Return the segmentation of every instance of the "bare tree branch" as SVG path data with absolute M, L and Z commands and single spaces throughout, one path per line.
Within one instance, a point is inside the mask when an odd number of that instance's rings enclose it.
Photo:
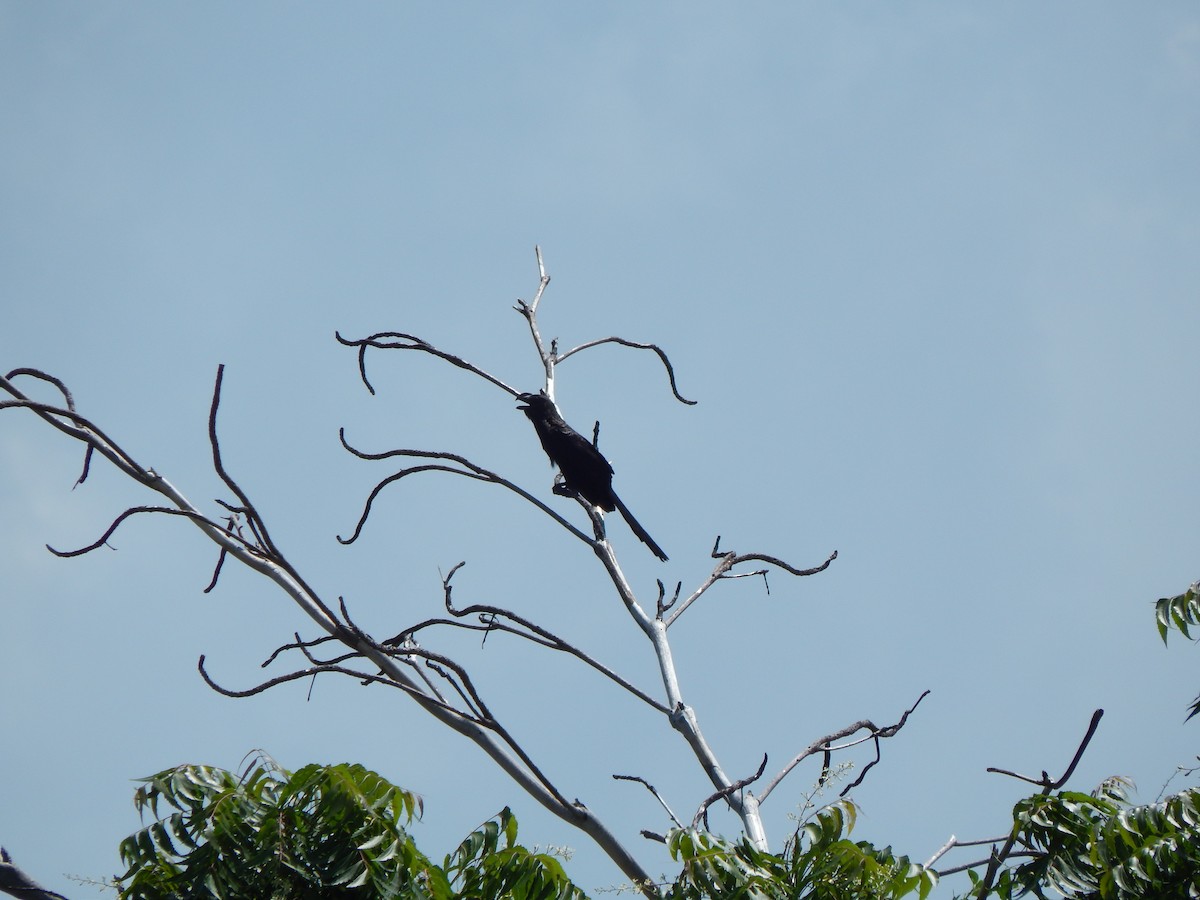
M 410 350 L 427 353 L 447 361 L 459 368 L 472 372 L 504 390 L 514 397 L 521 392 L 510 386 L 494 375 L 454 354 L 441 350 L 417 336 L 401 332 L 380 332 L 361 339 L 349 339 L 342 336 L 339 331 L 334 333 L 337 341 L 345 346 L 357 347 L 360 377 L 364 384 L 373 396 L 376 392 L 366 373 L 365 362 L 366 349 L 370 348 L 390 350 Z
M 864 719 L 815 740 L 786 764 L 783 768 L 767 785 L 758 797 L 760 803 L 765 802 L 768 796 L 797 765 L 805 759 L 817 753 L 823 753 L 822 778 L 829 767 L 829 757 L 832 752 L 846 749 L 869 740 L 875 742 L 876 758 L 866 766 L 858 778 L 840 793 L 842 797 L 851 789 L 861 783 L 866 774 L 879 760 L 879 740 L 894 736 L 904 726 L 908 717 L 931 691 L 925 690 L 894 724 L 882 727 L 877 726 L 870 720 Z M 835 746 L 835 742 L 848 738 L 860 731 L 867 731 L 866 735 L 847 744 Z
M 539 246 L 535 246 L 535 253 L 539 274 L 539 285 L 533 299 L 529 304 L 519 298 L 514 307 L 526 320 L 540 360 L 543 366 L 546 393 L 554 399 L 554 374 L 555 358 L 557 354 L 556 342 L 552 342 L 551 349 L 547 352 L 538 328 L 536 317 L 537 310 L 546 289 L 550 282 L 550 277 L 547 273 Z
M 402 632 L 393 641 L 415 634 L 427 625 L 444 624 L 470 628 L 474 630 L 497 631 L 514 635 L 548 648 L 574 656 L 660 712 L 670 714 L 670 709 L 644 692 L 584 651 L 527 618 L 507 609 L 492 605 L 474 604 L 461 609 L 455 607 L 452 600 L 452 577 L 466 562 L 461 562 L 454 566 L 443 580 L 444 601 L 447 611 L 457 619 L 473 615 L 478 616 L 482 624 L 474 625 L 453 620 L 427 620 Z
M 190 520 L 226 554 L 273 580 L 328 634 L 339 639 L 381 671 L 376 675 L 340 666 L 318 666 L 265 683 L 254 690 L 264 690 L 271 685 L 307 677 L 322 671 L 335 671 L 363 680 L 387 683 L 402 690 L 445 725 L 475 742 L 521 787 L 548 810 L 588 834 L 631 880 L 644 885 L 650 883 L 647 874 L 621 843 L 582 803 L 567 801 L 497 721 L 484 721 L 449 705 L 424 681 L 415 681 L 405 672 L 417 650 L 405 647 L 406 659 L 392 659 L 397 650 L 371 642 L 335 615 L 275 545 L 257 508 L 225 469 L 217 439 L 216 420 L 224 369 L 219 367 L 209 418 L 209 432 L 215 470 L 240 504 L 224 506 L 243 515 L 261 547 L 242 539 L 233 527 L 224 527 L 200 512 L 170 482 L 152 470 L 141 467 L 98 427 L 71 409 L 33 401 L 12 384 L 10 378 L 0 378 L 0 389 L 16 399 L 0 402 L 0 408 L 27 408 L 52 426 L 109 459 L 121 471 L 168 498 L 181 515 Z M 426 664 L 440 665 L 435 655 L 421 652 Z M 205 680 L 216 690 L 225 691 L 203 673 Z M 57 379 L 48 376 L 38 379 L 56 385 Z M 16 370 L 18 375 L 28 375 L 37 370 Z M 470 697 L 472 690 L 468 681 L 463 686 Z
M 1052 780 L 1044 770 L 1039 780 L 990 766 L 987 771 L 1012 777 L 1041 787 L 1040 794 L 1045 795 L 1062 787 L 1071 776 L 1095 734 L 1104 713 L 1104 709 L 1095 709 L 1087 729 L 1072 759 L 1061 777 Z M 1015 856 L 1029 855 L 1016 850 L 1018 835 L 1015 828 L 1007 837 L 998 851 L 993 844 L 992 852 L 986 861 L 987 865 L 984 876 L 976 887 L 976 900 L 985 900 L 990 894 L 1005 861 Z M 939 875 L 949 874 L 982 865 L 984 860 L 941 871 Z
M 89 545 L 71 551 L 61 551 L 48 544 L 46 546 L 51 553 L 61 558 L 70 558 L 87 554 L 106 544 L 108 540 L 124 521 L 135 515 L 143 513 L 155 513 L 170 516 L 176 516 L 203 522 L 214 527 L 220 527 L 210 519 L 195 512 L 175 508 L 154 506 L 140 506 L 127 509 L 116 518 L 99 538 Z M 238 535 L 230 534 L 231 538 L 242 543 L 248 552 L 263 555 L 261 548 L 246 541 Z
M 446 452 L 397 449 L 376 453 L 360 451 L 349 444 L 345 437 L 344 429 L 339 429 L 339 437 L 344 448 L 358 458 L 366 460 L 383 460 L 396 457 L 439 460 L 445 460 L 458 464 L 461 468 L 433 463 L 405 468 L 378 482 L 369 494 L 362 513 L 351 536 L 347 538 L 337 537 L 338 542 L 345 544 L 353 543 L 360 535 L 370 514 L 374 501 L 384 488 L 410 475 L 426 471 L 439 471 L 500 485 L 515 493 L 544 512 L 585 543 L 594 544 L 592 539 L 545 503 L 514 483 L 500 475 L 475 464 L 460 455 Z
M 1086 732 L 1065 772 L 1057 779 L 1051 780 L 1047 772 L 1043 771 L 1040 777 L 1036 779 L 1003 769 L 992 767 L 985 769 L 990 773 L 1002 774 L 1042 787 L 1044 793 L 1061 788 L 1069 780 L 1096 731 L 1104 713 L 1104 709 L 1096 709 L 1093 714 Z
M 613 343 L 631 348 L 652 350 L 659 358 L 667 372 L 671 390 L 676 399 L 687 405 L 696 405 L 698 401 L 687 399 L 680 394 L 677 387 L 674 369 L 665 352 L 657 344 L 636 342 L 616 336 L 611 336 L 586 342 L 556 356 L 556 362 L 561 363 L 573 355 L 584 350 L 607 343 Z
M 98 450 L 126 474 L 148 485 L 154 479 L 154 473 L 140 466 L 114 443 L 93 423 L 71 410 L 29 400 L 6 379 L 0 379 L 0 387 L 19 399 L 12 401 L 0 401 L 0 409 L 11 408 L 22 408 L 31 410 L 61 432 L 86 444 L 89 452 L 85 459 L 90 459 L 90 450 Z M 84 472 L 76 482 L 76 487 L 86 479 L 88 465 L 85 461 Z
M 613 774 L 612 779 L 622 781 L 631 781 L 640 783 L 652 794 L 662 807 L 676 827 L 683 827 L 681 822 L 663 798 L 657 789 L 645 779 L 639 776 L 617 774 Z M 665 841 L 662 837 L 654 834 L 654 838 L 665 843 Z
M 272 663 L 288 650 L 302 655 L 305 666 L 242 691 L 219 687 L 205 669 L 205 657 L 200 657 L 200 674 L 213 689 L 229 696 L 250 696 L 281 684 L 331 673 L 400 689 L 441 722 L 476 743 L 523 789 L 551 812 L 586 832 L 648 897 L 658 896 L 643 870 L 622 845 L 579 801 L 569 801 L 493 714 L 467 669 L 449 656 L 421 646 L 416 638 L 449 627 L 508 634 L 575 657 L 665 716 L 684 739 L 715 789 L 696 815 L 703 818 L 712 803 L 723 799 L 741 819 L 748 840 L 764 850 L 768 847 L 758 804 L 799 759 L 781 773 L 759 799 L 747 787 L 762 776 L 767 759 L 752 778 L 730 779 L 703 734 L 695 710 L 686 703 L 667 634 L 669 626 L 718 580 L 766 576 L 773 568 L 801 577 L 825 570 L 837 556 L 835 551 L 820 565 L 804 570 L 768 554 L 723 552 L 714 544 L 715 569 L 690 596 L 680 599 L 681 581 L 670 598 L 660 580 L 654 610 L 644 608 L 620 567 L 599 511 L 571 492 L 593 524 L 591 537 L 529 491 L 455 453 L 407 449 L 368 453 L 353 448 L 340 431 L 345 450 L 364 460 L 406 459 L 413 462 L 377 482 L 367 496 L 352 535 L 337 540 L 349 544 L 359 537 L 382 490 L 412 474 L 443 472 L 503 486 L 542 511 L 590 547 L 607 574 L 622 604 L 651 644 L 663 683 L 663 700 L 657 700 L 572 643 L 507 608 L 477 603 L 458 610 L 452 602 L 452 580 L 461 563 L 442 580 L 447 617 L 428 618 L 379 643 L 353 621 L 342 597 L 337 612 L 324 602 L 275 544 L 263 516 L 225 467 L 216 430 L 224 367 L 218 369 L 208 421 L 213 468 L 236 502 L 217 501 L 230 515 L 222 521 L 204 515 L 154 470 L 144 469 L 75 409 L 74 399 L 61 381 L 36 370 L 16 369 L 0 386 L 16 399 L 0 406 L 26 408 L 86 446 L 83 480 L 94 450 L 132 477 L 168 498 L 173 506 L 134 507 L 121 514 L 98 541 L 74 554 L 100 548 L 126 519 L 143 511 L 189 518 L 220 550 L 208 591 L 214 589 L 226 558 L 233 558 L 274 580 L 318 625 L 323 636 L 291 642 L 275 650 L 263 665 Z M 679 393 L 672 363 L 660 346 L 614 336 L 588 341 L 560 354 L 557 339 L 545 345 L 536 317 L 550 280 L 539 248 L 535 248 L 539 277 L 537 292 L 530 303 L 518 300 L 515 308 L 526 320 L 545 373 L 545 391 L 553 397 L 557 364 L 582 351 L 605 344 L 652 351 L 664 367 L 674 397 L 685 404 L 694 404 Z M 520 392 L 481 367 L 409 333 L 386 330 L 355 341 L 336 334 L 338 342 L 357 349 L 359 375 L 370 393 L 376 393 L 365 368 L 368 349 L 413 351 L 428 354 L 478 376 L 515 397 Z M 34 402 L 11 385 L 17 375 L 44 382 L 59 390 L 66 407 Z M 876 755 L 863 774 L 879 761 L 879 739 L 893 735 L 903 724 L 908 712 L 896 725 L 879 729 L 867 720 L 857 725 L 868 732 L 847 745 L 874 740 Z M 836 737 L 828 736 L 810 749 L 824 758 L 823 778 Z M 754 571 L 738 570 L 738 565 L 760 563 Z M 337 653 L 320 649 L 337 640 Z M 593 431 L 593 444 L 598 444 L 599 423 Z M 660 796 L 664 809 L 679 824 Z
M 837 550 L 833 551 L 825 561 L 817 566 L 805 569 L 799 569 L 776 557 L 758 553 L 753 553 L 740 555 L 732 551 L 720 551 L 719 544 L 721 539 L 718 534 L 711 555 L 718 563 L 702 583 L 686 598 L 677 604 L 674 600 L 660 609 L 659 616 L 671 609 L 670 615 L 663 620 L 668 628 L 696 601 L 714 585 L 719 581 L 754 575 L 762 575 L 765 580 L 766 570 L 758 570 L 751 572 L 731 572 L 734 567 L 745 562 L 760 561 L 781 569 L 790 574 L 800 577 L 813 575 L 823 571 L 838 557 Z
M 692 829 L 697 827 L 702 819 L 705 825 L 705 830 L 708 830 L 707 810 L 713 803 L 721 799 L 728 799 L 733 793 L 746 787 L 756 781 L 762 776 L 768 759 L 765 753 L 763 759 L 754 775 L 738 780 L 721 789 L 704 800 L 698 809 L 692 820 Z

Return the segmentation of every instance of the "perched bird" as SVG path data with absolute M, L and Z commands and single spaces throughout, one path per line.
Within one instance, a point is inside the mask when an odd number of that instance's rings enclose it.
M 661 560 L 665 561 L 669 558 L 634 517 L 612 488 L 613 469 L 607 460 L 594 445 L 565 422 L 553 402 L 543 390 L 536 394 L 523 392 L 516 398 L 525 405 L 518 406 L 532 422 L 540 441 L 552 464 L 557 466 L 562 475 L 567 488 L 581 496 L 591 504 L 605 511 L 618 510 L 636 536 Z

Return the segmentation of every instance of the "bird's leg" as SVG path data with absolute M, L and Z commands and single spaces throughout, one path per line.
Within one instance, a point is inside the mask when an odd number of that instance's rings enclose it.
M 574 498 L 579 497 L 578 493 L 567 485 L 565 480 L 560 472 L 556 472 L 555 479 L 552 488 L 552 492 L 557 495 Z

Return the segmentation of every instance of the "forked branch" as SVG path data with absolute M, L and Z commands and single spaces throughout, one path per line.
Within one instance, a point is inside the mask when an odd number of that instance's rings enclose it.
M 492 374 L 454 354 L 441 350 L 417 336 L 401 332 L 380 332 L 361 339 L 349 339 L 342 336 L 339 332 L 335 332 L 335 339 L 345 346 L 358 347 L 358 363 L 361 380 L 373 396 L 376 392 L 366 373 L 366 352 L 368 348 L 395 350 L 407 350 L 423 352 L 442 359 L 457 367 L 476 374 L 514 396 L 520 392 Z
M 1014 827 L 998 849 L 993 841 L 976 841 L 960 842 L 953 838 L 941 848 L 929 864 L 955 847 L 974 846 L 987 843 L 992 845 L 992 851 L 987 858 L 940 870 L 938 874 L 944 876 L 979 867 L 986 864 L 987 868 L 972 893 L 976 900 L 984 900 L 990 895 L 1005 862 L 1013 857 L 1033 855 L 1017 847 L 1019 837 L 1018 830 Z M 1093 714 L 1084 735 L 1077 748 L 1072 759 L 1061 776 L 1052 779 L 1045 770 L 1038 779 L 995 767 L 988 767 L 987 772 L 1005 775 L 1040 787 L 1039 795 L 1046 795 L 1063 787 L 1070 778 L 1095 734 L 1104 713 L 1104 709 L 1096 709 Z
M 421 631 L 441 626 L 482 632 L 486 635 L 494 632 L 512 635 L 537 645 L 575 657 L 659 712 L 669 714 L 669 708 L 578 647 L 514 611 L 493 605 L 475 604 L 459 609 L 452 602 L 452 578 L 466 563 L 460 561 L 443 579 L 444 602 L 447 612 L 455 618 L 430 618 L 411 626 L 384 642 L 385 646 L 398 646 L 415 639 Z M 469 616 L 478 617 L 476 622 L 462 621 Z
M 798 577 L 810 576 L 821 572 L 828 568 L 838 555 L 836 549 L 818 566 L 802 569 L 793 566 L 780 558 L 760 553 L 738 554 L 732 551 L 721 551 L 719 547 L 721 538 L 718 534 L 711 555 L 718 562 L 712 571 L 690 595 L 677 603 L 678 589 L 674 600 L 663 603 L 660 588 L 659 616 L 668 628 L 695 602 L 719 581 L 747 577 L 762 576 L 765 584 L 769 569 L 761 568 L 750 571 L 733 571 L 735 567 L 747 562 L 761 562 Z
M 431 463 L 404 468 L 378 482 L 370 492 L 364 504 L 364 508 L 354 530 L 349 538 L 336 537 L 341 544 L 352 544 L 361 534 L 377 497 L 387 487 L 411 475 L 430 471 L 443 472 L 499 485 L 515 493 L 538 508 L 584 542 L 592 544 L 593 540 L 546 504 L 535 496 L 499 474 L 477 465 L 460 455 L 441 451 L 428 451 L 409 449 L 396 449 L 374 453 L 358 450 L 345 439 L 344 429 L 339 429 L 339 437 L 344 448 L 356 457 L 366 460 L 384 460 L 394 458 L 410 458 L 447 461 L 455 465 Z
M 869 770 L 880 761 L 880 741 L 895 736 L 904 726 L 909 716 L 931 691 L 925 690 L 894 724 L 880 727 L 866 718 L 815 740 L 802 751 L 794 756 L 767 785 L 758 797 L 761 804 L 799 763 L 820 752 L 823 757 L 820 780 L 824 781 L 830 769 L 832 754 L 868 741 L 874 742 L 875 758 L 864 767 L 857 779 L 840 792 L 842 797 L 861 783 Z M 855 737 L 860 731 L 866 734 Z
M 265 521 L 250 498 L 226 470 L 222 459 L 216 426 L 224 369 L 219 367 L 208 422 L 214 469 L 238 502 L 220 504 L 235 515 L 223 524 L 203 514 L 163 476 L 140 465 L 94 423 L 75 412 L 73 397 L 60 380 L 33 369 L 19 369 L 0 379 L 0 389 L 15 399 L 0 402 L 0 409 L 25 408 L 85 446 L 88 460 L 94 450 L 110 460 L 121 471 L 166 497 L 173 507 L 134 507 L 119 515 L 99 540 L 69 556 L 101 548 L 119 525 L 137 513 L 153 512 L 186 518 L 198 527 L 220 550 L 217 572 L 225 558 L 232 557 L 276 582 L 332 639 L 340 641 L 352 651 L 343 660 L 359 658 L 379 672 L 362 671 L 339 663 L 312 666 L 265 682 L 245 692 L 220 687 L 200 665 L 203 678 L 215 689 L 232 696 L 259 692 L 273 685 L 332 671 L 375 683 L 386 683 L 403 691 L 444 724 L 474 741 L 519 785 L 548 810 L 590 835 L 629 878 L 639 884 L 650 884 L 647 874 L 610 831 L 579 802 L 567 800 L 490 712 L 464 670 L 450 659 L 415 646 L 387 647 L 369 638 L 350 621 L 343 604 L 341 617 L 326 605 L 274 543 Z M 37 402 L 15 387 L 12 378 L 28 376 L 57 387 L 66 406 Z M 452 686 L 464 705 L 448 703 L 421 671 L 410 675 L 407 671 L 424 667 Z M 238 520 L 245 520 L 254 539 L 243 538 Z M 302 648 L 308 659 L 311 641 Z M 487 473 L 473 472 L 474 477 L 486 477 Z
M 608 343 L 612 343 L 631 348 L 650 350 L 656 354 L 664 367 L 668 377 L 671 390 L 676 399 L 687 405 L 696 405 L 698 401 L 688 399 L 681 395 L 677 386 L 674 368 L 665 352 L 657 344 L 637 342 L 616 336 L 612 336 L 586 342 L 560 354 L 555 354 L 554 360 L 556 364 L 561 363 L 573 355 L 587 349 Z

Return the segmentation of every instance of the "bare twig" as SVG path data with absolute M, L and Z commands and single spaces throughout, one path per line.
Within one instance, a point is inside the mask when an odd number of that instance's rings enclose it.
M 731 571 L 735 566 L 746 562 L 755 561 L 765 562 L 790 574 L 800 577 L 813 575 L 823 571 L 838 557 L 837 550 L 833 551 L 825 561 L 817 566 L 805 569 L 796 568 L 785 561 L 776 557 L 760 553 L 738 554 L 732 551 L 720 551 L 719 544 L 721 539 L 718 534 L 711 556 L 719 561 L 714 569 L 690 595 L 677 604 L 673 601 L 664 608 L 659 614 L 672 610 L 664 621 L 668 628 L 698 599 L 719 581 L 728 579 L 753 575 L 763 575 L 765 579 L 766 570 L 758 570 L 751 572 L 735 573 Z
M 708 830 L 707 810 L 715 802 L 721 799 L 727 799 L 734 793 L 746 787 L 759 779 L 764 772 L 768 757 L 765 753 L 763 759 L 754 775 L 736 781 L 714 793 L 704 800 L 698 809 L 692 821 L 691 828 L 696 828 L 703 819 L 705 826 L 705 830 Z
M 554 369 L 557 353 L 557 344 L 553 341 L 549 352 L 545 347 L 537 324 L 536 313 L 546 288 L 550 282 L 550 277 L 547 273 L 539 246 L 535 246 L 535 253 L 539 274 L 539 284 L 532 301 L 528 303 L 518 298 L 514 307 L 526 320 L 545 373 L 545 390 L 549 397 L 554 399 Z
M 677 387 L 674 369 L 665 352 L 657 344 L 637 342 L 615 336 L 592 340 L 579 345 L 567 351 L 557 355 L 556 362 L 561 363 L 573 355 L 584 350 L 607 343 L 613 343 L 630 348 L 652 350 L 659 358 L 667 372 L 671 390 L 676 399 L 687 405 L 696 405 L 697 401 L 687 399 L 680 394 Z
M 969 841 L 959 841 L 956 836 L 951 835 L 947 842 L 935 852 L 931 858 L 925 863 L 924 868 L 931 869 L 935 862 L 951 850 L 963 847 L 994 845 L 1006 840 L 1007 834 L 988 839 Z M 951 868 L 938 870 L 937 874 L 941 877 L 974 868 L 987 863 L 987 858 Z M 1016 856 L 1027 856 L 1033 854 L 1027 853 L 1013 853 L 1009 858 Z
M 5 379 L 0 379 L 0 387 L 19 399 L 12 401 L 0 401 L 0 409 L 11 408 L 22 408 L 31 410 L 61 432 L 84 443 L 90 449 L 98 450 L 126 474 L 145 484 L 150 484 L 156 476 L 152 471 L 143 468 L 102 432 L 94 423 L 71 410 L 29 400 Z M 86 479 L 88 464 L 85 460 L 84 472 L 76 482 L 76 487 Z
M 124 521 L 135 515 L 143 513 L 155 513 L 170 516 L 176 516 L 204 523 L 215 528 L 221 527 L 207 517 L 195 512 L 175 508 L 154 506 L 140 506 L 127 509 L 114 520 L 100 537 L 90 544 L 74 550 L 66 551 L 58 550 L 47 544 L 47 550 L 61 558 L 70 558 L 87 554 L 106 544 L 108 540 Z M 230 534 L 230 539 L 238 541 L 251 553 L 262 555 L 262 550 L 235 534 Z
M 1057 779 L 1051 780 L 1047 772 L 1043 771 L 1040 778 L 1036 779 L 1003 769 L 992 767 L 985 769 L 990 773 L 1002 774 L 1043 788 L 1043 793 L 1059 789 L 1069 780 L 1096 731 L 1104 713 L 1104 709 L 1096 709 L 1093 714 L 1085 734 L 1079 745 L 1073 758 L 1062 776 Z
M 639 776 L 629 775 L 613 774 L 612 779 L 622 781 L 631 781 L 640 783 L 652 794 L 662 807 L 676 827 L 683 827 L 680 821 L 663 798 L 656 788 L 645 779 Z
M 475 604 L 459 609 L 453 605 L 451 578 L 465 563 L 459 562 L 443 580 L 444 600 L 447 611 L 454 617 L 479 616 L 489 630 L 500 631 L 518 636 L 552 649 L 575 657 L 662 713 L 669 714 L 670 709 L 579 648 L 529 619 L 510 610 L 492 605 Z M 515 623 L 517 627 L 510 626 L 508 622 Z M 412 633 L 416 629 L 409 629 L 407 633 Z
M 815 740 L 809 746 L 792 758 L 768 784 L 759 795 L 759 803 L 764 802 L 771 793 L 794 768 L 805 759 L 817 753 L 823 753 L 822 778 L 829 767 L 831 753 L 849 748 L 863 742 L 874 741 L 876 756 L 863 770 L 857 779 L 840 793 L 841 797 L 862 782 L 866 774 L 880 759 L 879 740 L 894 736 L 904 726 L 908 717 L 931 691 L 925 690 L 894 724 L 881 727 L 877 726 L 870 720 L 864 719 Z M 867 731 L 865 735 L 846 744 L 836 746 L 835 742 L 848 738 L 860 731 Z
M 74 398 L 65 383 L 56 377 L 42 371 L 32 368 L 22 367 L 10 371 L 6 377 L 10 381 L 14 378 L 24 376 L 47 382 L 57 388 L 62 395 L 68 411 L 75 412 Z M 86 448 L 81 473 L 73 486 L 77 487 L 85 482 L 88 476 L 94 448 L 89 444 Z
M 1005 770 L 990 766 L 986 771 L 1007 775 L 1029 783 L 1041 786 L 1040 794 L 1045 795 L 1062 787 L 1073 772 L 1094 735 L 1104 713 L 1103 709 L 1096 709 L 1092 716 L 1087 729 L 1070 763 L 1062 776 L 1052 780 L 1044 770 L 1040 779 L 1033 779 Z M 1015 828 L 998 851 L 994 849 L 987 861 L 987 868 L 976 889 L 977 900 L 983 900 L 989 895 L 1005 861 L 1015 855 L 1022 855 L 1014 852 L 1018 836 Z
M 441 722 L 479 745 L 513 780 L 550 811 L 592 837 L 629 878 L 642 885 L 649 881 L 643 869 L 611 832 L 581 802 L 566 799 L 500 723 L 493 718 L 465 672 L 450 660 L 417 647 L 389 648 L 372 641 L 347 620 L 339 620 L 277 547 L 259 511 L 224 466 L 217 435 L 216 422 L 224 370 L 221 366 L 218 373 L 208 420 L 214 470 L 237 499 L 237 504 L 222 504 L 227 510 L 243 517 L 255 540 L 245 540 L 233 522 L 219 523 L 196 509 L 171 483 L 154 471 L 141 466 L 99 428 L 71 408 L 36 402 L 23 394 L 8 378 L 0 378 L 0 388 L 16 399 L 0 403 L 0 408 L 26 408 L 60 431 L 110 460 L 119 470 L 169 499 L 176 509 L 168 513 L 190 519 L 227 557 L 232 557 L 273 580 L 328 634 L 343 642 L 352 652 L 340 660 L 358 657 L 379 668 L 378 675 L 339 664 L 316 665 L 266 682 L 248 691 L 230 691 L 217 685 L 201 668 L 204 679 L 214 689 L 235 697 L 260 692 L 274 685 L 332 671 L 367 682 L 385 683 L 405 692 Z M 407 672 L 416 661 L 449 679 L 466 705 L 465 710 L 448 703 L 422 674 L 418 682 Z M 505 484 L 557 518 L 553 511 L 511 484 Z M 127 510 L 114 526 L 136 512 Z M 584 540 L 590 541 L 585 534 L 566 524 Z M 167 508 L 147 507 L 143 510 L 167 512 Z M 299 649 L 311 659 L 307 644 Z M 57 384 L 49 375 L 39 380 Z
M 663 616 L 679 599 L 682 586 L 682 581 L 677 581 L 671 600 L 667 600 L 665 594 L 665 587 L 661 579 L 656 579 L 656 583 L 658 588 L 658 597 L 656 605 L 656 617 L 661 620 Z
M 338 542 L 345 544 L 353 543 L 360 535 L 370 514 L 374 501 L 385 487 L 410 475 L 428 471 L 436 471 L 454 474 L 480 481 L 497 484 L 510 490 L 540 509 L 577 537 L 590 545 L 594 541 L 542 501 L 514 483 L 500 475 L 475 464 L 460 455 L 446 452 L 397 449 L 376 453 L 363 452 L 351 446 L 345 437 L 344 429 L 339 429 L 339 437 L 345 449 L 360 459 L 375 461 L 397 457 L 449 461 L 458 466 L 431 463 L 405 468 L 379 481 L 369 494 L 355 529 L 349 538 L 337 537 Z
M 389 332 L 376 333 L 361 339 L 351 339 L 343 337 L 339 332 L 335 332 L 335 337 L 343 346 L 358 347 L 358 361 L 361 380 L 373 396 L 376 392 L 366 373 L 365 361 L 366 349 L 371 348 L 389 350 L 410 350 L 422 352 L 438 357 L 462 369 L 472 372 L 504 390 L 514 397 L 520 392 L 492 374 L 454 354 L 442 350 L 417 336 L 401 332 Z

